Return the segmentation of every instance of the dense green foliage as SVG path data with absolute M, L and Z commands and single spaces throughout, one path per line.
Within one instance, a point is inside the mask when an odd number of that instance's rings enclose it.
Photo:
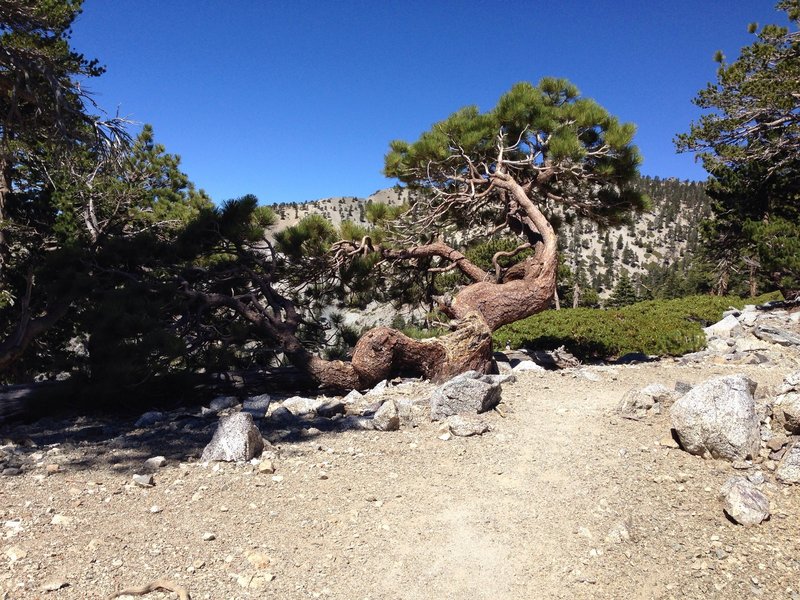
M 92 113 L 97 108 L 84 90 L 82 79 L 102 75 L 102 67 L 69 48 L 69 27 L 80 12 L 81 2 L 72 0 L 24 1 L 0 4 L 0 194 L 0 379 L 17 382 L 61 372 L 126 381 L 140 380 L 156 371 L 170 368 L 182 345 L 168 324 L 176 312 L 174 286 L 164 268 L 176 259 L 172 245 L 181 229 L 211 202 L 203 193 L 196 191 L 179 168 L 179 159 L 154 142 L 152 130 L 146 126 L 134 141 L 119 120 L 105 121 Z
M 715 218 L 704 227 L 707 256 L 716 272 L 715 288 L 718 292 L 745 287 L 752 293 L 758 289 L 778 287 L 787 297 L 800 292 L 799 247 L 797 240 L 800 235 L 800 97 L 800 78 L 800 1 L 782 0 L 776 6 L 785 11 L 793 29 L 772 25 L 761 28 L 754 43 L 742 49 L 738 58 L 731 63 L 722 62 L 717 73 L 717 80 L 699 93 L 694 103 L 709 112 L 691 126 L 690 133 L 678 136 L 678 149 L 699 152 L 705 167 L 712 177 L 709 188 Z
M 563 346 L 582 359 L 611 359 L 633 352 L 662 356 L 677 356 L 704 348 L 706 341 L 702 328 L 719 320 L 726 309 L 780 298 L 780 294 L 769 294 L 753 299 L 742 299 L 738 297 L 694 296 L 673 300 L 646 301 L 614 310 L 580 308 L 546 312 L 499 329 L 494 335 L 495 347 L 502 350 L 508 340 L 512 348 L 551 349 Z
M 577 88 L 564 79 L 544 78 L 535 86 L 527 82 L 519 83 L 501 97 L 493 109 L 483 113 L 475 106 L 465 107 L 434 125 L 413 143 L 397 140 L 392 142 L 385 160 L 385 174 L 413 187 L 471 196 L 470 186 L 478 185 L 481 192 L 496 172 L 509 171 L 518 183 L 529 186 L 531 199 L 545 209 L 551 203 L 606 223 L 623 221 L 629 218 L 630 210 L 644 208 L 647 199 L 632 188 L 629 183 L 637 175 L 640 159 L 637 148 L 631 143 L 636 127 L 630 123 L 622 123 L 592 99 L 581 97 Z M 484 219 L 494 222 L 503 217 L 502 194 L 494 193 L 481 202 L 460 205 L 462 209 L 446 215 L 457 228 L 467 220 L 472 226 Z M 497 154 L 499 145 L 504 149 L 502 155 Z M 493 206 L 491 199 L 502 204 Z

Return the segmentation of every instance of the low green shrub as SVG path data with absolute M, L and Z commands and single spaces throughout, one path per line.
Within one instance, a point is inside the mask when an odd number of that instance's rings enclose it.
M 553 349 L 562 346 L 581 359 L 611 359 L 633 352 L 662 356 L 677 356 L 705 348 L 706 340 L 702 328 L 720 320 L 724 311 L 731 307 L 740 308 L 747 304 L 758 304 L 781 298 L 780 293 L 771 293 L 755 298 L 742 299 L 738 297 L 694 296 L 670 300 L 660 300 L 641 302 L 615 310 L 580 308 L 547 311 L 501 328 L 494 333 L 494 344 L 497 349 L 505 348 L 507 341 L 512 348 Z

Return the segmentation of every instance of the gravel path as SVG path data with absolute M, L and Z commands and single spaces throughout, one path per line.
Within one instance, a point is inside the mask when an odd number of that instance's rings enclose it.
M 196 460 L 213 429 L 170 428 L 149 430 L 136 437 L 121 437 L 133 424 L 80 420 L 10 430 L 15 452 L 33 464 L 20 475 L 0 478 L 0 563 L 0 598 L 104 599 L 117 590 L 163 578 L 188 589 L 193 599 L 306 598 L 365 599 L 674 598 L 800 598 L 800 489 L 776 484 L 766 461 L 743 472 L 764 471 L 773 517 L 760 526 L 745 529 L 726 520 L 717 497 L 720 487 L 735 471 L 729 463 L 703 460 L 668 446 L 669 419 L 667 413 L 642 422 L 622 419 L 613 410 L 625 391 L 659 381 L 671 388 L 677 381 L 696 383 L 716 374 L 747 372 L 767 395 L 797 363 L 795 358 L 773 366 L 681 365 L 675 362 L 521 374 L 516 383 L 504 385 L 502 409 L 487 415 L 493 431 L 480 437 L 441 439 L 435 423 L 396 432 L 352 431 L 311 433 L 275 444 L 273 473 L 261 473 L 256 465 L 204 464 Z M 143 488 L 131 482 L 147 457 L 167 455 L 167 463 L 154 474 L 155 487 Z M 172 592 L 153 591 L 147 599 L 176 598 Z M 29 437 L 38 447 L 23 446 Z

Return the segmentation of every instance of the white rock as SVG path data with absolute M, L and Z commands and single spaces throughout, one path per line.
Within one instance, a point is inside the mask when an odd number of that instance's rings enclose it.
M 341 399 L 345 404 L 349 404 L 356 403 L 364 399 L 364 395 L 357 390 L 353 390 Z
M 57 514 L 52 517 L 51 524 L 55 525 L 68 526 L 72 524 L 72 518 L 61 514 Z
M 736 352 L 748 352 L 769 350 L 770 345 L 754 336 L 747 335 L 749 336 L 740 337 L 736 339 L 734 348 Z
M 445 422 L 450 433 L 456 436 L 465 437 L 480 435 L 489 431 L 489 425 L 484 421 L 477 417 L 468 417 L 460 415 L 454 415 L 447 417 Z
M 775 471 L 776 478 L 781 482 L 787 484 L 800 484 L 800 443 L 797 442 L 788 447 L 783 456 L 780 460 Z
M 712 378 L 696 386 L 676 402 L 671 409 L 671 421 L 683 448 L 691 453 L 706 457 L 727 459 L 731 461 L 757 457 L 760 449 L 760 424 L 753 395 L 757 384 L 742 374 Z
M 515 373 L 530 371 L 534 371 L 539 372 L 545 371 L 545 369 L 533 361 L 531 360 L 522 360 L 510 370 Z
M 618 405 L 617 410 L 623 417 L 635 419 L 643 419 L 649 414 L 661 414 L 663 407 L 671 402 L 677 394 L 673 392 L 663 385 L 655 383 L 640 389 L 633 389 L 626 392 Z
M 144 464 L 145 467 L 152 470 L 156 470 L 162 467 L 166 464 L 167 460 L 164 456 L 156 456 L 147 459 Z
M 154 479 L 152 475 L 148 474 L 134 474 L 132 478 L 135 484 L 141 487 L 153 487 L 154 483 Z
M 205 448 L 201 457 L 201 461 L 234 461 L 245 462 L 261 454 L 264 448 L 264 443 L 259 429 L 254 425 L 252 416 L 247 413 L 238 412 L 221 419 L 211 441 Z
M 773 416 L 782 424 L 786 431 L 795 434 L 800 434 L 800 392 L 796 391 L 792 391 L 779 395 L 775 398 L 772 411 Z
M 383 403 L 379 409 L 375 413 L 373 417 L 373 424 L 375 429 L 381 431 L 397 431 L 400 427 L 400 419 L 396 405 L 394 401 L 390 399 Z
M 480 375 L 472 371 L 460 375 L 443 384 L 432 393 L 431 400 L 431 420 L 440 420 L 455 414 L 475 414 L 485 412 L 492 409 L 501 401 L 501 386 L 480 380 Z
M 372 389 L 367 392 L 366 396 L 371 396 L 382 395 L 386 390 L 388 386 L 388 380 L 383 380 L 374 386 Z
M 720 497 L 723 502 L 723 509 L 726 514 L 737 523 L 744 525 L 757 525 L 770 517 L 770 504 L 768 498 L 754 485 L 746 479 L 739 477 L 732 477 L 726 481 L 721 490 Z
M 742 333 L 743 331 L 738 319 L 734 315 L 729 315 L 720 321 L 703 329 L 703 330 L 708 338 L 714 337 L 729 338 Z
M 321 400 L 297 396 L 286 399 L 280 404 L 296 416 L 302 416 L 313 415 L 315 412 L 317 407 L 322 403 Z

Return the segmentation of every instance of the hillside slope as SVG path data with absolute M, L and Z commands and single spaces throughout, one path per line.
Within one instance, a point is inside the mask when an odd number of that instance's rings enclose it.
M 644 177 L 637 182 L 637 188 L 652 199 L 652 209 L 634 217 L 631 225 L 602 228 L 587 219 L 580 218 L 570 222 L 564 222 L 559 229 L 560 252 L 574 273 L 582 273 L 597 292 L 607 294 L 619 280 L 624 269 L 641 289 L 657 286 L 669 275 L 670 271 L 685 274 L 699 247 L 698 233 L 700 222 L 710 214 L 709 198 L 704 194 L 704 183 Z M 392 187 L 380 190 L 366 198 L 350 197 L 334 197 L 301 203 L 280 203 L 273 206 L 279 219 L 272 229 L 273 233 L 296 224 L 307 215 L 320 214 L 336 226 L 347 220 L 366 225 L 366 205 L 371 203 L 401 204 L 409 199 L 407 188 Z

